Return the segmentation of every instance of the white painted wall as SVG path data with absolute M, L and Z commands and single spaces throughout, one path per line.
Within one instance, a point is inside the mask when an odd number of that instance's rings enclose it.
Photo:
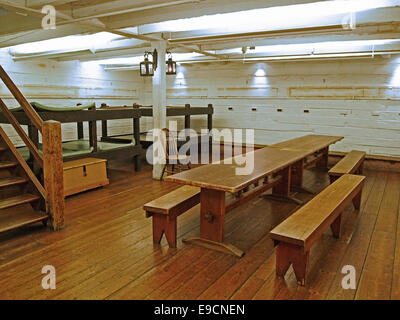
M 394 156 L 400 156 L 400 57 L 352 60 L 285 62 L 246 64 L 240 63 L 208 66 L 197 64 L 179 66 L 177 77 L 169 78 L 168 105 L 181 105 L 188 103 L 199 105 L 213 104 L 215 109 L 214 128 L 255 128 L 255 143 L 260 144 L 270 144 L 283 140 L 307 134 L 343 135 L 345 139 L 331 147 L 333 151 L 365 150 L 368 154 Z M 195 123 L 196 128 L 206 127 L 206 121 L 200 117 Z
M 251 64 L 232 63 L 217 65 L 191 64 L 179 66 L 177 76 L 168 76 L 168 105 L 182 105 L 189 103 L 194 106 L 204 106 L 211 102 L 215 107 L 214 128 L 254 128 L 256 144 L 268 144 L 311 133 L 319 134 L 344 135 L 345 139 L 331 147 L 336 151 L 362 150 L 375 155 L 400 156 L 400 57 L 353 60 L 301 62 L 282 62 Z M 29 100 L 57 106 L 71 105 L 93 101 L 99 106 L 104 102 L 110 105 L 152 104 L 151 78 L 141 78 L 137 71 L 105 72 L 102 68 L 90 63 L 45 61 L 39 62 L 13 62 L 5 51 L 0 51 L 0 62 Z M 110 121 L 110 134 L 127 133 L 132 131 L 131 120 Z M 68 140 L 76 138 L 75 124 L 63 124 L 63 139 Z M 10 107 L 17 105 L 1 82 L 0 96 Z M 206 128 L 206 116 L 192 117 L 192 125 L 195 129 Z M 141 131 L 151 130 L 151 118 L 141 118 Z M 7 129 L 14 141 L 20 144 L 11 127 Z M 179 117 L 179 125 L 183 128 L 183 117 Z M 264 74 L 257 69 L 264 70 Z
M 128 105 L 141 102 L 141 97 L 143 82 L 136 71 L 114 72 L 106 72 L 102 67 L 95 63 L 87 62 L 81 63 L 77 61 L 59 63 L 49 60 L 30 62 L 14 62 L 4 48 L 0 53 L 0 63 L 28 100 L 30 102 L 36 101 L 46 105 L 55 106 L 74 106 L 79 103 L 95 102 L 98 108 L 103 103 L 115 106 Z M 114 134 L 132 132 L 132 119 L 109 121 L 109 133 Z M 4 84 L 0 80 L 0 96 L 9 108 L 19 106 Z M 77 138 L 76 124 L 62 124 L 63 140 L 72 140 Z M 23 145 L 22 141 L 10 125 L 2 125 L 16 145 Z M 84 123 L 84 134 L 88 138 L 88 124 Z M 98 134 L 101 135 L 101 123 L 98 122 Z

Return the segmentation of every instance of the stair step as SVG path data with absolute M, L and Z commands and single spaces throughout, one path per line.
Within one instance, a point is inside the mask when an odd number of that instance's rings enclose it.
M 6 187 L 20 184 L 25 183 L 28 181 L 24 178 L 20 177 L 3 177 L 1 178 L 0 179 L 0 188 L 2 187 Z
M 11 211 L 0 215 L 0 233 L 4 232 L 24 226 L 35 223 L 48 220 L 48 216 L 46 213 L 39 211 L 31 211 L 27 210 L 26 212 L 20 212 L 16 213 Z
M 9 198 L 0 200 L 0 209 L 4 209 L 16 206 L 17 205 L 28 203 L 35 201 L 39 199 L 39 196 L 31 194 L 22 194 L 20 195 L 14 196 Z
M 17 162 L 7 161 L 2 161 L 4 162 L 0 162 L 0 170 L 2 169 L 6 169 L 15 167 L 19 164 Z
M 4 146 L 0 146 L 0 152 L 2 152 L 8 150 L 8 147 Z

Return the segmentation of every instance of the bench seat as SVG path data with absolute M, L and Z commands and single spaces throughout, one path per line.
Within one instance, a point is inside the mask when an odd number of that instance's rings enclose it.
M 341 215 L 348 204 L 352 201 L 356 209 L 360 208 L 362 189 L 365 177 L 357 175 L 344 174 L 306 204 L 272 230 L 270 234 L 277 248 L 276 253 L 276 272 L 278 276 L 284 276 L 292 263 L 297 280 L 301 285 L 305 285 L 306 270 L 310 248 L 330 226 L 334 237 L 338 238 L 340 234 Z
M 164 233 L 170 247 L 175 248 L 177 240 L 177 217 L 196 205 L 200 203 L 200 188 L 191 186 L 183 186 L 167 194 L 144 205 L 143 209 L 146 211 L 146 217 L 152 217 L 153 227 L 153 243 L 160 243 L 161 240 Z
M 366 154 L 366 153 L 362 151 L 352 150 L 333 167 L 328 172 L 330 179 L 331 183 L 344 174 L 362 174 L 363 168 L 363 164 Z

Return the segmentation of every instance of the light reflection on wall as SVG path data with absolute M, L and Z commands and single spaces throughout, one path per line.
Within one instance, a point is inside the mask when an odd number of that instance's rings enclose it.
M 181 65 L 178 64 L 177 69 L 177 73 L 174 80 L 174 87 L 178 87 L 182 88 L 183 87 L 187 87 L 187 83 L 185 77 L 185 68 Z
M 92 76 L 101 77 L 104 75 L 105 71 L 104 72 L 104 67 L 101 65 L 96 61 L 84 61 L 86 62 L 81 62 L 79 63 L 80 69 L 81 74 L 87 76 Z
M 400 87 L 400 57 L 394 60 L 394 68 L 391 80 L 390 81 L 390 85 L 396 87 Z
M 254 75 L 251 79 L 250 84 L 251 87 L 261 88 L 265 88 L 269 86 L 266 68 L 266 64 L 257 64 L 255 70 Z

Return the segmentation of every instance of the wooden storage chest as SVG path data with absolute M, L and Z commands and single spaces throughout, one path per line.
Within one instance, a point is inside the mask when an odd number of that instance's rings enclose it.
M 64 195 L 66 196 L 92 189 L 109 184 L 107 176 L 106 164 L 107 160 L 103 159 L 93 158 L 86 158 L 66 162 L 65 161 L 63 165 L 64 171 Z

